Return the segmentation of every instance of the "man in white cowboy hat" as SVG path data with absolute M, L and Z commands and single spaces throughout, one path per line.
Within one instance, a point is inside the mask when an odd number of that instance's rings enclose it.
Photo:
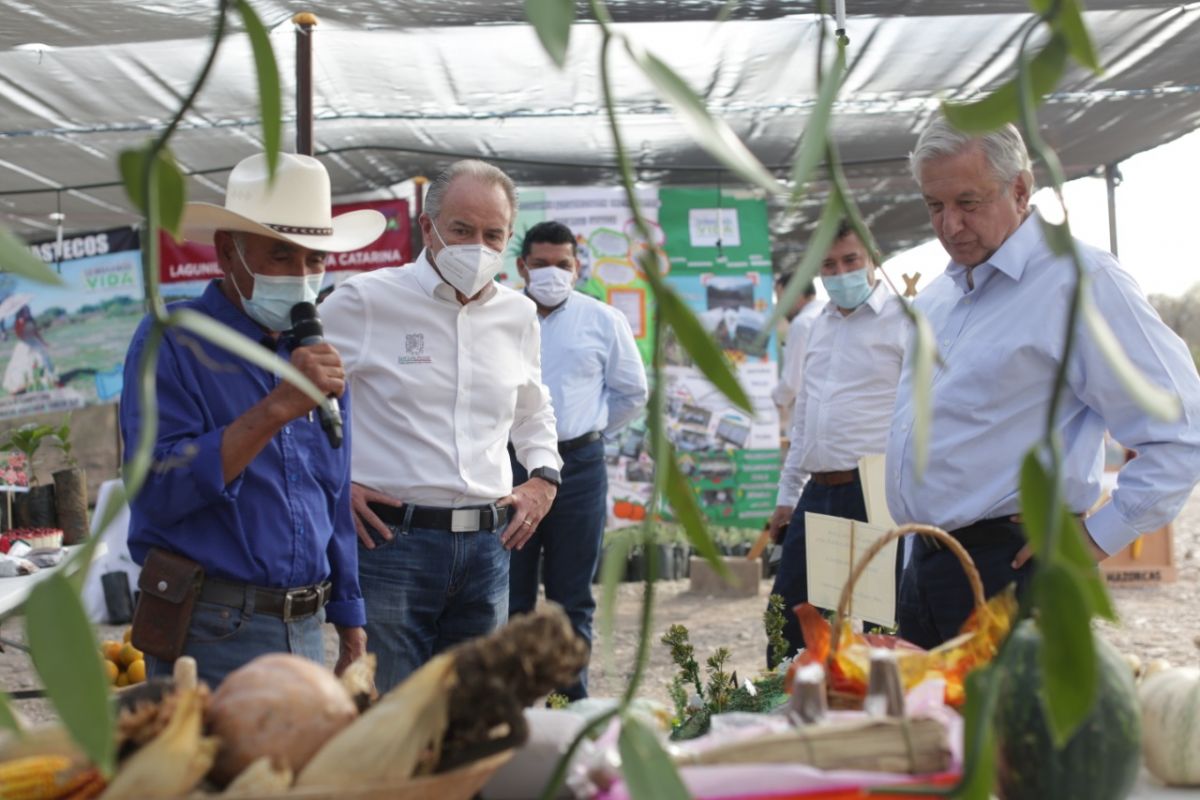
M 143 567 L 133 643 L 146 649 L 148 674 L 168 673 L 178 654 L 195 656 L 202 678 L 214 686 L 229 672 L 265 652 L 291 652 L 323 662 L 322 619 L 332 622 L 340 635 L 339 671 L 365 650 L 365 611 L 357 576 L 357 556 L 350 501 L 349 442 L 335 449 L 313 415 L 315 401 L 277 376 L 192 333 L 173 328 L 163 339 L 156 363 L 158 424 L 153 447 L 154 465 L 141 492 L 131 502 L 129 551 Z M 330 179 L 324 167 L 311 157 L 281 153 L 273 182 L 269 181 L 266 158 L 259 153 L 238 163 L 230 174 L 224 206 L 190 202 L 182 224 L 187 239 L 214 244 L 222 278 L 211 282 L 201 297 L 171 306 L 208 316 L 288 360 L 326 394 L 347 400 L 341 358 L 327 342 L 300 346 L 287 335 L 293 305 L 316 300 L 328 252 L 352 251 L 368 245 L 382 233 L 386 221 L 377 211 L 357 211 L 331 219 Z M 134 335 L 126 361 L 119 419 L 127 454 L 135 453 L 145 419 L 140 405 L 138 369 L 151 330 L 147 318 Z
M 512 233 L 517 203 L 515 186 L 501 170 L 477 160 L 455 162 L 430 184 L 420 222 L 427 247 L 413 264 L 361 274 L 342 284 L 322 306 L 330 340 L 341 352 L 356 399 L 352 420 L 357 441 L 353 455 L 354 495 L 360 541 L 360 580 L 367 607 L 370 650 L 378 656 L 376 683 L 381 692 L 395 685 L 434 654 L 462 640 L 487 633 L 508 618 L 509 550 L 525 545 L 557 495 L 561 462 L 551 397 L 541 378 L 539 325 L 533 300 L 493 281 Z M 515 489 L 508 451 L 510 438 L 519 462 L 530 478 Z

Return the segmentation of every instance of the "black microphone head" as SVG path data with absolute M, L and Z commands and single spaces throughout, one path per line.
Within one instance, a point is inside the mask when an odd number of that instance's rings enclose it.
M 294 305 L 291 310 L 292 329 L 290 333 L 292 340 L 299 345 L 306 346 L 320 343 L 323 337 L 323 327 L 314 304 L 309 302 L 301 302 Z
M 290 313 L 293 326 L 307 320 L 317 318 L 317 310 L 315 304 L 308 302 L 299 302 L 292 306 Z

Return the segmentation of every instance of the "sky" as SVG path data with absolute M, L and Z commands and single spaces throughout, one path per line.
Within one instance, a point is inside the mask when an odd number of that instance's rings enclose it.
M 1200 130 L 1157 148 L 1131 157 L 1118 167 L 1123 179 L 1116 191 L 1118 258 L 1124 268 L 1133 275 L 1145 293 L 1178 296 L 1200 282 L 1200 261 L 1197 257 L 1197 238 L 1200 231 Z M 1106 187 L 1103 177 L 1075 179 L 1066 185 L 1064 194 L 1075 237 L 1108 250 L 1109 236 Z M 903 290 L 902 273 L 922 272 L 921 288 L 944 269 L 949 257 L 935 239 L 886 260 L 884 267 L 899 289 Z M 1040 200 L 1042 189 L 1033 201 Z

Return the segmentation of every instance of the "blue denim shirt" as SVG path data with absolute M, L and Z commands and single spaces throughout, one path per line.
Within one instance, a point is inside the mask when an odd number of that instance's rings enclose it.
M 232 482 L 224 484 L 220 448 L 225 428 L 279 385 L 279 378 L 186 331 L 174 329 L 163 340 L 157 367 L 159 422 L 152 469 L 143 488 L 131 504 L 129 548 L 135 561 L 142 563 L 149 549 L 157 545 L 196 560 L 213 577 L 265 587 L 296 587 L 332 580 L 333 592 L 325 613 L 329 621 L 342 626 L 363 626 L 366 613 L 359 586 L 357 546 L 350 505 L 350 425 L 341 449 L 331 449 L 317 418 L 302 417 L 287 424 Z M 225 298 L 214 280 L 199 298 L 171 305 L 204 313 L 289 359 L 287 342 L 267 339 L 260 328 Z M 135 451 L 140 421 L 136 374 L 150 324 L 146 318 L 135 333 L 126 359 L 119 420 L 128 457 Z M 349 395 L 340 399 L 344 417 L 349 420 Z

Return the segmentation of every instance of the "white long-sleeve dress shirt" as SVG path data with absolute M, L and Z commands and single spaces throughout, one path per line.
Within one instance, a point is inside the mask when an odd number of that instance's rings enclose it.
M 825 306 L 814 299 L 807 303 L 789 324 L 787 335 L 783 350 L 783 360 L 778 383 L 772 392 L 772 398 L 779 407 L 792 410 L 801 381 L 801 373 L 807 341 L 816 319 L 820 316 Z
M 525 295 L 493 282 L 480 299 L 461 305 L 452 288 L 435 273 L 424 250 L 413 264 L 359 274 L 338 287 L 320 307 L 327 339 L 342 356 L 354 400 L 350 422 L 353 427 L 352 479 L 409 503 L 442 507 L 488 504 L 512 492 L 512 476 L 507 447 L 511 435 L 518 459 L 528 470 L 543 466 L 561 469 L 551 398 L 541 379 L 540 334 L 535 305 Z
M 921 480 L 914 467 L 912 363 L 906 360 L 887 450 L 887 495 L 890 512 L 898 523 L 922 522 L 952 530 L 986 519 L 1018 513 L 1019 470 L 1025 453 L 1043 436 L 1054 377 L 1062 358 L 1066 318 L 1076 276 L 1070 260 L 1051 253 L 1035 211 L 987 261 L 973 268 L 973 290 L 968 286 L 965 267 L 952 263 L 915 301 L 932 325 L 943 364 L 934 368 L 931 396 L 933 413 L 928 465 Z M 1179 396 L 1183 415 L 1168 423 L 1147 415 L 1127 393 L 1081 321 L 1067 371 L 1068 382 L 1055 425 L 1062 437 L 1065 499 L 1073 513 L 1086 512 L 1100 497 L 1105 427 L 1121 443 L 1139 454 L 1120 471 L 1112 500 L 1085 521 L 1090 535 L 1103 550 L 1114 554 L 1142 533 L 1157 529 L 1175 517 L 1200 476 L 1200 379 L 1186 346 L 1161 320 L 1132 278 L 1110 254 L 1077 241 L 1089 279 L 1090 296 L 1131 359 L 1149 380 Z
M 632 420 L 645 405 L 648 394 L 645 368 L 627 319 L 618 310 L 584 294 L 573 291 L 566 301 L 541 320 L 542 377 L 550 392 L 555 413 L 558 440 L 567 441 L 598 430 L 609 438 Z
M 910 327 L 900 300 L 879 280 L 864 303 L 848 315 L 843 315 L 832 301 L 824 305 L 809 334 L 792 420 L 789 450 L 781 476 L 776 505 L 794 507 L 810 473 L 855 469 L 861 456 L 884 452 L 905 351 L 910 337 Z

